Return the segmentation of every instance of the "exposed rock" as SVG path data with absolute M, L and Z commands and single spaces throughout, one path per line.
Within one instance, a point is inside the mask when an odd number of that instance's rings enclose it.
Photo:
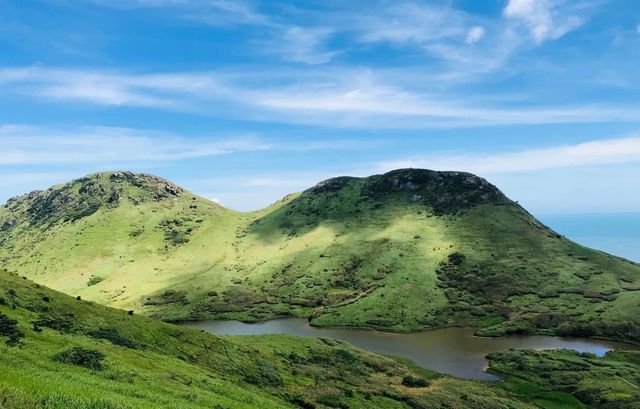
M 358 179 L 354 177 L 345 177 L 338 177 L 326 180 L 320 182 L 310 189 L 314 193 L 333 193 L 337 192 L 341 190 L 351 182 Z
M 180 196 L 185 190 L 161 178 L 155 176 L 130 172 L 112 172 L 95 174 L 77 179 L 67 184 L 55 186 L 43 191 L 34 191 L 28 194 L 9 199 L 6 206 L 14 212 L 25 214 L 31 224 L 51 224 L 62 221 L 72 221 L 92 215 L 101 208 L 110 208 L 117 207 L 124 199 L 136 204 L 148 201 L 159 201 Z M 5 222 L 1 228 L 9 229 L 14 226 Z

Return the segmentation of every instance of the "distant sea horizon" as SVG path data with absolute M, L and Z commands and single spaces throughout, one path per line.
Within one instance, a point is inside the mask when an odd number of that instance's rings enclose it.
M 582 245 L 596 249 L 640 263 L 640 212 L 632 213 L 601 213 L 579 214 L 543 214 L 535 216 L 552 229 L 570 239 Z

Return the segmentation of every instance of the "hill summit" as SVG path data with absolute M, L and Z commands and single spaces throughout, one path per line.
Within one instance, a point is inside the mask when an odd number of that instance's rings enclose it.
M 92 174 L 63 185 L 55 186 L 43 191 L 34 191 L 25 195 L 9 199 L 4 207 L 15 213 L 22 213 L 33 224 L 49 224 L 61 221 L 74 221 L 92 214 L 102 208 L 113 208 L 118 206 L 121 201 L 125 200 L 137 204 L 147 201 L 159 201 L 180 196 L 184 190 L 170 182 L 153 175 L 117 171 Z M 3 229 L 10 228 L 10 224 Z
M 156 177 L 125 172 L 97 174 L 9 201 L 0 211 L 0 267 L 73 295 L 168 320 L 219 318 L 257 321 L 282 316 L 308 317 L 313 325 L 372 327 L 400 332 L 456 325 L 476 326 L 481 334 L 536 333 L 595 336 L 640 341 L 640 320 L 636 312 L 640 302 L 640 265 L 570 242 L 543 224 L 486 180 L 470 173 L 403 169 L 364 178 L 342 177 L 327 180 L 257 212 L 241 213 L 229 210 Z
M 307 193 L 317 193 L 334 194 L 339 192 L 350 184 L 358 180 L 362 180 L 361 191 L 361 197 L 371 199 L 381 199 L 400 194 L 412 202 L 419 202 L 430 207 L 438 214 L 450 213 L 485 203 L 502 204 L 512 203 L 496 187 L 484 179 L 473 174 L 462 172 L 446 172 L 421 169 L 400 169 L 380 175 L 376 175 L 366 178 L 339 177 L 323 181 L 307 191 Z

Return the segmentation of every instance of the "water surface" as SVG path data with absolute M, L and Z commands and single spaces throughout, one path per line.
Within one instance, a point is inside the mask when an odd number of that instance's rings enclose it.
M 219 335 L 242 335 L 285 334 L 299 336 L 331 338 L 347 342 L 359 348 L 373 352 L 407 358 L 413 361 L 416 365 L 439 372 L 469 379 L 488 380 L 496 380 L 500 378 L 485 372 L 489 362 L 485 358 L 488 353 L 514 348 L 521 349 L 571 349 L 581 352 L 590 352 L 600 356 L 613 349 L 632 346 L 625 344 L 601 340 L 544 336 L 511 336 L 495 338 L 474 337 L 472 329 L 460 328 L 451 328 L 406 334 L 396 334 L 364 329 L 334 328 L 319 328 L 311 327 L 306 319 L 290 318 L 292 319 L 278 319 L 261 323 L 249 324 L 236 321 L 205 321 L 184 323 L 184 325 Z
M 554 230 L 570 239 L 586 246 L 598 249 L 640 263 L 640 213 L 610 213 L 608 214 L 584 214 L 562 215 L 542 215 L 538 218 Z

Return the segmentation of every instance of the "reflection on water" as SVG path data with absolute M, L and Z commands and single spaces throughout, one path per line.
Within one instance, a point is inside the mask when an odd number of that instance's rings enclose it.
M 327 337 L 347 342 L 359 348 L 373 352 L 407 358 L 413 361 L 416 365 L 439 372 L 470 379 L 487 380 L 495 380 L 499 378 L 485 372 L 488 362 L 485 357 L 488 353 L 514 348 L 521 349 L 571 349 L 581 352 L 590 352 L 600 356 L 613 349 L 631 346 L 625 344 L 601 340 L 544 336 L 512 336 L 496 338 L 474 337 L 472 329 L 458 328 L 449 328 L 409 334 L 397 334 L 368 330 L 341 328 L 316 328 L 309 326 L 306 319 L 291 318 L 274 320 L 261 323 L 249 324 L 236 321 L 205 321 L 184 323 L 184 325 L 219 335 L 242 335 L 283 334 L 312 337 Z

